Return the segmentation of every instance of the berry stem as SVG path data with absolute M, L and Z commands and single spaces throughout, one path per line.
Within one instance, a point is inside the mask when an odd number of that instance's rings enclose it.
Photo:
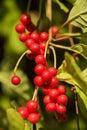
M 19 64 L 25 55 L 26 54 L 30 54 L 31 52 L 32 51 L 28 50 L 26 51 L 21 55 L 16 64 L 14 70 L 14 76 L 16 73 L 16 71 L 19 65 Z
M 33 130 L 34 130 L 38 129 L 36 128 L 36 124 L 33 124 Z
M 29 13 L 31 2 L 31 0 L 28 0 L 27 9 L 27 15 Z
M 32 99 L 33 100 L 37 100 L 37 96 L 39 88 L 39 87 L 36 86 L 34 92 Z
M 72 90 L 74 94 L 75 104 L 76 113 L 77 123 L 77 129 L 80 130 L 79 119 L 79 112 L 78 99 L 76 89 L 75 87 L 72 87 L 71 91 Z
M 55 50 L 53 46 L 48 47 L 52 50 L 54 58 L 54 66 L 56 69 L 56 54 Z

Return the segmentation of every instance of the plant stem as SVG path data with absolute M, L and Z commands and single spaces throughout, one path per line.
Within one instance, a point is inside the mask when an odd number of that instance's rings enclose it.
M 74 95 L 75 101 L 76 114 L 77 120 L 77 129 L 80 130 L 79 119 L 79 115 L 78 102 L 77 93 L 75 88 L 73 88 Z
M 29 13 L 31 2 L 31 0 L 28 0 L 27 11 L 27 15 Z
M 14 70 L 14 76 L 16 73 L 16 71 L 19 65 L 19 64 L 25 55 L 26 54 L 30 54 L 31 52 L 32 51 L 28 50 L 26 51 L 21 55 L 16 64 Z
M 36 130 L 36 124 L 33 124 L 33 130 Z
M 54 66 L 56 69 L 56 54 L 55 50 L 53 46 L 48 47 L 52 50 L 54 58 Z
M 37 96 L 39 88 L 40 87 L 36 86 L 34 92 L 32 99 L 33 100 L 37 100 Z
M 69 24 L 69 33 L 72 33 L 73 27 L 73 25 L 71 24 Z M 69 38 L 69 39 L 71 46 L 74 45 L 74 41 L 72 37 Z

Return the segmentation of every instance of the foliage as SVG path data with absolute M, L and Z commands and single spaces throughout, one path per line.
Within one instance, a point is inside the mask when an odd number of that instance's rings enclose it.
M 69 100 L 67 116 L 67 121 L 63 122 L 58 122 L 54 115 L 49 114 L 45 112 L 44 107 L 42 104 L 42 100 L 43 94 L 39 90 L 40 95 L 38 99 L 40 103 L 41 110 L 40 110 L 43 116 L 41 120 L 37 125 L 38 130 L 51 130 L 55 129 L 56 130 L 59 128 L 59 130 L 65 129 L 64 130 L 72 129 L 76 130 L 77 128 L 75 114 L 74 96 L 70 89 L 75 85 L 78 96 L 78 101 L 80 110 L 79 115 L 80 129 L 85 130 L 87 129 L 86 123 L 87 119 L 86 114 L 87 116 L 87 39 L 86 41 L 87 35 L 87 0 L 65 0 L 64 2 L 59 0 L 52 0 L 52 23 L 47 16 L 46 4 L 47 0 L 39 0 L 34 1 L 34 0 L 28 2 L 22 1 L 20 2 L 15 0 L 11 1 L 7 0 L 1 0 L 0 17 L 0 37 L 1 41 L 0 54 L 0 90 L 0 117 L 1 121 L 0 125 L 0 129 L 5 130 L 30 130 L 32 126 L 28 122 L 23 120 L 20 115 L 16 112 L 17 108 L 21 105 L 25 105 L 26 101 L 32 98 L 34 87 L 33 82 L 34 73 L 31 68 L 35 64 L 33 60 L 31 62 L 26 56 L 24 60 L 20 65 L 17 74 L 24 78 L 22 78 L 22 82 L 19 86 L 15 87 L 15 86 L 11 84 L 10 80 L 13 73 L 13 69 L 17 61 L 20 56 L 26 49 L 23 43 L 19 42 L 18 35 L 15 31 L 15 25 L 19 22 L 19 18 L 22 13 L 26 12 L 27 5 L 29 5 L 29 12 L 34 23 L 37 24 L 37 28 L 38 32 L 47 31 L 51 25 L 60 26 L 60 31 L 58 35 L 55 35 L 59 38 L 68 37 L 69 41 L 65 40 L 53 41 L 50 45 L 54 45 L 57 57 L 57 67 L 59 71 L 57 75 L 61 82 L 67 86 L 67 94 L 70 100 Z M 53 60 L 52 56 L 48 56 L 48 61 L 50 65 L 53 65 Z M 73 31 L 69 32 L 68 25 L 73 26 Z M 71 43 L 69 38 L 73 39 L 73 46 Z

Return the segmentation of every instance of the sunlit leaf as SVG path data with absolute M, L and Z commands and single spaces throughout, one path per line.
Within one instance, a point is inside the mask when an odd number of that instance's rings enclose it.
M 70 12 L 68 19 L 69 23 L 70 22 L 74 25 L 79 27 L 83 29 L 86 28 L 87 28 L 87 0 L 82 1 L 84 0 L 77 0 L 74 5 L 71 11 Z
M 64 67 L 67 72 L 71 75 L 80 87 L 82 91 L 86 94 L 87 94 L 87 81 L 85 81 L 82 74 L 81 75 L 81 71 L 79 67 L 76 63 L 74 59 L 69 53 L 65 53 Z
M 7 115 L 9 123 L 9 124 L 13 129 L 14 130 L 24 130 L 24 128 L 25 124 L 23 118 L 18 114 L 20 113 L 16 112 L 17 111 L 11 108 L 10 107 L 7 111 Z

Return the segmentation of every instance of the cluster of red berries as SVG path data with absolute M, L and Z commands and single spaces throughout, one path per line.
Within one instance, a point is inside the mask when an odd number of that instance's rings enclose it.
M 37 101 L 33 100 L 29 100 L 26 104 L 26 106 L 24 107 L 20 107 L 18 108 L 18 112 L 23 118 L 23 119 L 27 120 L 31 123 L 35 124 L 36 123 L 40 120 L 40 113 L 38 111 L 38 106 L 39 106 Z
M 39 33 L 35 32 L 34 33 L 35 27 L 31 21 L 30 15 L 24 14 L 20 17 L 21 24 L 17 24 L 16 27 L 16 31 L 20 34 L 19 37 L 20 40 L 25 43 L 26 47 L 31 51 L 31 56 L 29 53 L 28 57 L 31 58 L 32 56 L 35 60 L 36 65 L 34 69 L 34 71 L 36 75 L 34 79 L 34 84 L 38 87 L 40 87 L 45 95 L 43 101 L 43 102 L 46 106 L 46 111 L 49 112 L 55 112 L 63 116 L 66 112 L 66 106 L 68 101 L 68 97 L 66 95 L 66 90 L 65 86 L 61 85 L 59 85 L 59 81 L 57 77 L 56 78 L 57 73 L 57 69 L 54 67 L 48 67 L 46 59 L 44 56 L 45 49 L 47 40 L 49 39 L 49 35 L 48 32 L 43 32 Z M 29 120 L 29 122 L 33 123 L 37 123 L 40 119 L 40 114 L 38 111 L 38 102 L 34 100 L 29 100 L 26 105 L 26 107 L 20 107 L 18 110 L 19 114 L 20 113 L 23 118 Z M 11 82 L 15 85 L 18 85 L 21 81 L 20 77 L 16 75 L 15 75 L 11 78 Z M 53 26 L 52 29 L 52 33 L 53 35 L 57 33 L 59 29 L 58 27 Z M 27 29 L 27 32 L 25 32 L 25 29 Z

